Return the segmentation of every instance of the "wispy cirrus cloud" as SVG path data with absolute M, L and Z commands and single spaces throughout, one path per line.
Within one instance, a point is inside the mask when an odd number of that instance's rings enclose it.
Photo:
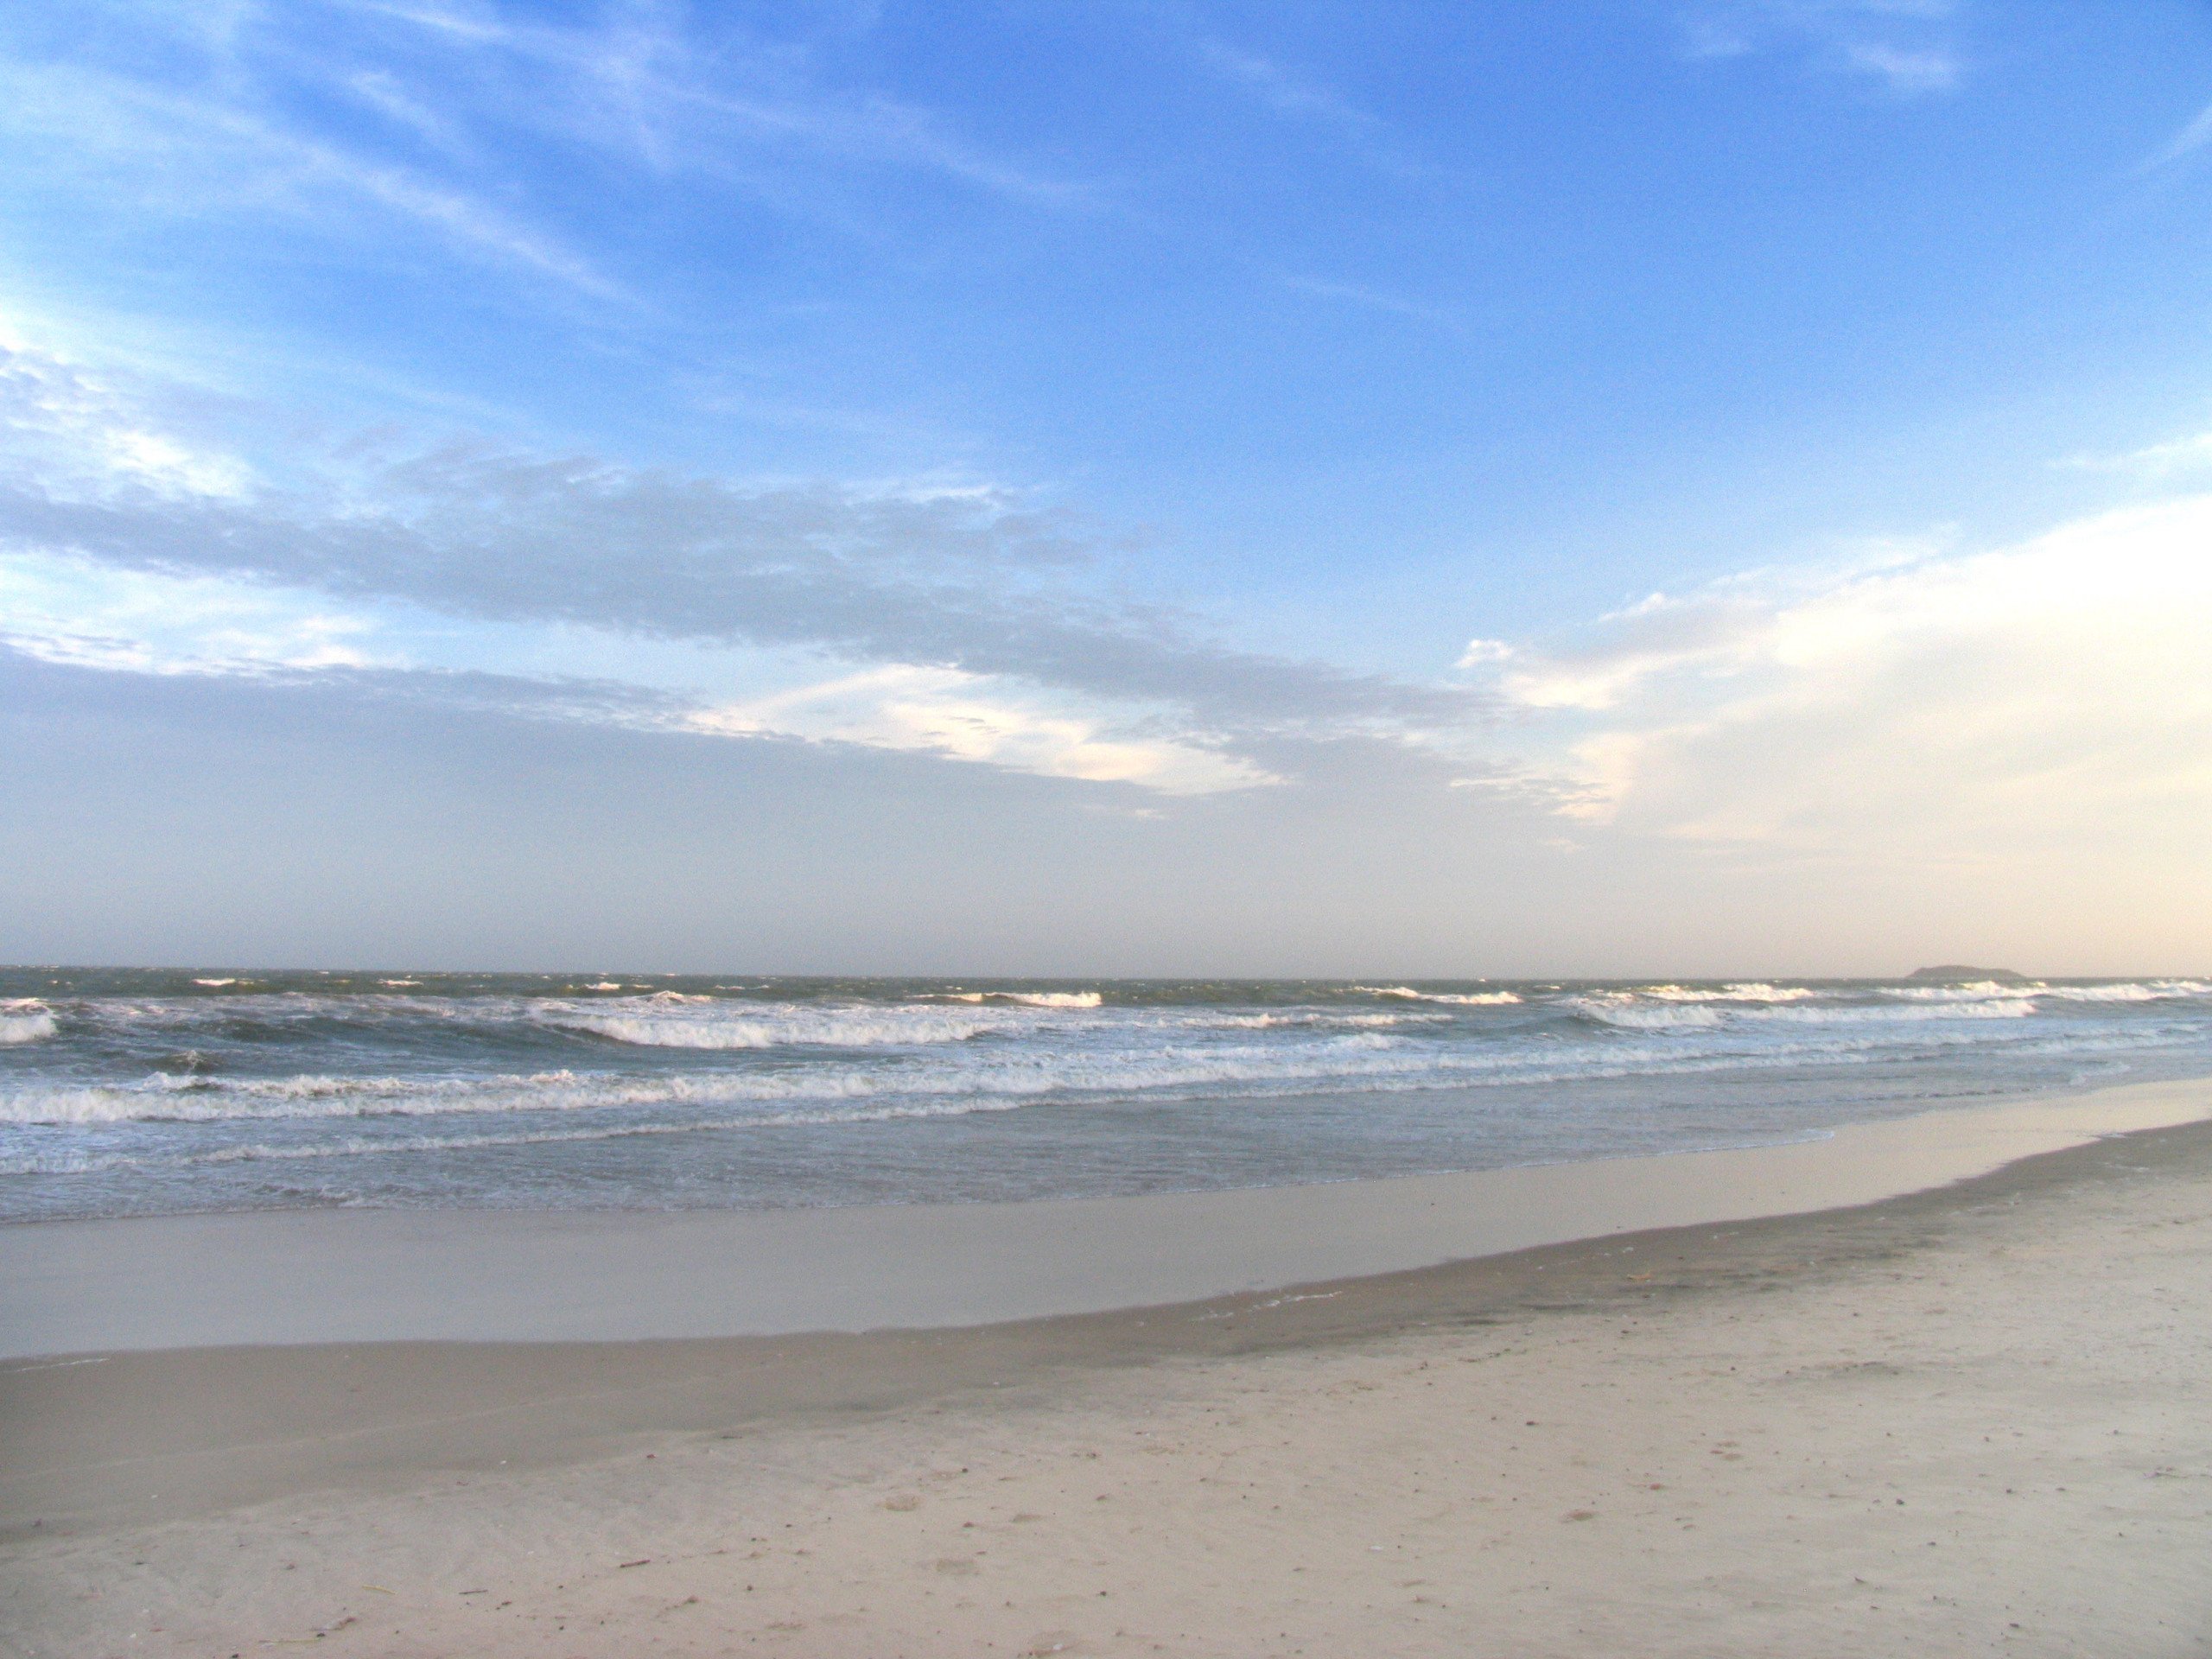
M 0 126 L 35 154 L 48 185 L 73 177 L 111 201 L 126 198 L 148 216 L 278 218 L 348 234 L 363 209 L 424 232 L 465 256 L 514 268 L 597 299 L 621 298 L 623 289 L 585 257 L 468 190 L 432 179 L 416 168 L 365 156 L 356 149 L 306 135 L 232 102 L 168 91 L 108 73 L 63 67 L 0 63 Z
M 746 149 L 764 146 L 812 154 L 825 160 L 931 173 L 963 185 L 1037 203 L 1059 203 L 1082 195 L 1081 185 L 993 152 L 955 134 L 937 113 L 875 87 L 831 84 L 817 71 L 799 19 L 791 35 L 769 40 L 728 27 L 714 33 L 667 9 L 611 6 L 564 25 L 493 7 L 385 3 L 381 0 L 334 0 L 334 10 L 388 26 L 378 43 L 402 45 L 426 82 L 470 92 L 461 104 L 480 119 L 539 130 L 659 172 L 742 173 Z
M 1348 133 L 1370 137 L 1381 130 L 1378 120 L 1331 86 L 1257 53 L 1236 48 L 1211 35 L 1196 35 L 1195 47 L 1202 60 L 1264 105 L 1281 114 L 1315 121 Z
M 1198 63 L 1252 104 L 1286 120 L 1327 134 L 1346 153 L 1376 172 L 1402 181 L 1427 178 L 1436 172 L 1387 121 L 1322 77 L 1277 57 L 1226 40 L 1188 16 L 1180 16 L 1178 33 Z
M 1881 79 L 1893 92 L 1906 94 L 1948 92 L 1958 85 L 1961 71 L 1957 58 L 1946 49 L 1906 49 L 1878 42 L 1857 42 L 1846 47 L 1846 57 L 1853 68 Z
M 1962 6 L 1958 0 L 1722 0 L 1691 7 L 1680 16 L 1685 48 L 1692 58 L 1726 59 L 1773 50 L 1797 50 L 1832 71 L 1872 79 L 1894 94 L 1906 96 L 1947 92 L 1957 87 L 1964 70 L 1958 38 Z
M 619 630 L 652 639 L 819 650 L 849 661 L 901 664 L 1014 679 L 1074 694 L 1181 709 L 1182 724 L 1220 735 L 1455 722 L 1476 712 L 1480 700 L 1462 693 L 1240 652 L 1208 641 L 1190 617 L 1096 595 L 1068 564 L 1080 541 L 1005 493 L 817 485 L 763 488 L 491 451 L 448 451 L 405 458 L 356 480 L 342 502 L 270 493 L 243 503 L 202 497 L 61 497 L 21 486 L 0 494 L 0 539 L 144 570 L 215 572 L 353 598 L 396 600 L 474 620 Z
M 1462 316 L 1450 309 L 1369 284 L 1286 272 L 1280 278 L 1285 286 L 1299 293 L 1390 315 L 1433 328 L 1461 339 L 1470 338 L 1471 331 Z
M 1238 650 L 1211 637 L 1201 618 L 1118 597 L 1099 581 L 1103 540 L 1083 522 L 1000 486 L 912 483 L 748 484 L 472 444 L 334 454 L 257 470 L 167 432 L 130 398 L 80 369 L 21 346 L 0 357 L 0 411 L 16 436 L 0 464 L 0 550 L 15 560 L 0 618 L 19 649 L 50 660 L 180 672 L 296 671 L 315 664 L 449 673 L 534 664 L 541 675 L 679 684 L 685 693 L 652 716 L 706 733 L 786 734 L 932 753 L 1057 775 L 1133 782 L 1181 793 L 1268 781 L 1320 747 L 1355 741 L 1404 747 L 1465 732 L 1484 715 L 1482 694 Z M 192 463 L 150 469 L 137 458 L 147 442 L 169 443 Z M 197 480 L 227 464 L 219 491 Z
M 136 375 L 96 371 L 33 346 L 0 317 L 0 481 L 59 489 L 97 492 L 121 487 L 162 495 L 236 499 L 256 484 L 251 466 L 232 448 L 208 435 L 186 435 L 189 427 L 207 425 L 206 403 L 181 387 L 152 384 Z
M 192 574 L 129 570 L 72 556 L 29 557 L 0 551 L 0 644 L 38 661 L 137 673 L 261 675 L 276 671 L 371 667 L 374 658 L 360 646 L 376 624 L 310 592 Z
M 601 302 L 629 300 L 615 228 L 571 200 L 579 168 L 599 171 L 629 191 L 703 184 L 816 223 L 859 226 L 914 179 L 1039 210 L 1081 203 L 1084 187 L 966 139 L 933 111 L 863 80 L 841 80 L 823 68 L 801 18 L 782 37 L 763 38 L 715 16 L 620 4 L 588 7 L 561 22 L 510 8 L 338 0 L 299 8 L 175 8 L 148 0 L 91 0 L 69 28 L 31 11 L 0 19 L 0 143 L 11 151 L 17 188 L 100 211 L 250 224 L 276 218 L 381 257 L 394 226 L 472 261 L 499 265 Z
M 2131 450 L 2106 454 L 2082 454 L 2066 457 L 2059 465 L 2078 470 L 2128 474 L 2149 480 L 2167 480 L 2212 468 L 2212 431 L 2160 442 Z
M 2142 165 L 2144 171 L 2153 171 L 2174 165 L 2197 153 L 2212 143 L 2212 105 L 2208 105 L 2178 130 L 2171 139 L 2145 159 Z

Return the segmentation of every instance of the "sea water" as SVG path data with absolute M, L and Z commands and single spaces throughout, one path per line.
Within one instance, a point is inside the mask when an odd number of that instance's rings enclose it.
M 2193 981 L 1637 982 L 1029 982 L 12 969 L 0 971 L 0 1220 L 333 1205 L 669 1209 L 964 1201 L 1297 1183 L 1783 1141 L 1853 1122 L 2048 1091 L 2212 1072 L 2212 982 Z

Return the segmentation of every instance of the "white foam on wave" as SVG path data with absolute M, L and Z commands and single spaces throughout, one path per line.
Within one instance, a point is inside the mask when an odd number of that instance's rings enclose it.
M 2094 1004 L 2127 1004 L 2212 996 L 2212 981 L 2173 978 L 2145 981 L 2122 981 L 2088 984 L 2055 985 L 2039 982 L 2021 983 L 1986 981 L 1952 986 L 1894 986 L 1879 988 L 1879 995 L 1918 1003 L 1960 1005 L 2012 1002 L 2024 998 Z
M 1417 1056 L 1371 1051 L 1361 1058 L 1339 1053 L 1328 1068 L 1295 1076 L 1183 1052 L 1157 1058 L 1166 1064 L 1056 1075 L 1019 1066 L 1002 1076 L 966 1081 L 906 1079 L 897 1094 L 857 1087 L 855 1077 L 811 1079 L 755 1091 L 764 1109 L 732 1116 L 726 1079 L 615 1083 L 563 1073 L 497 1080 L 509 1086 L 503 1099 L 482 1080 L 449 1084 L 442 1100 L 353 1099 L 379 1088 L 420 1090 L 420 1080 L 295 1078 L 256 1084 L 264 1093 L 316 1102 L 313 1116 L 388 1116 L 401 1123 L 461 1111 L 510 1116 L 524 1107 L 581 1109 L 626 1105 L 668 1109 L 556 1128 L 540 1111 L 508 1127 L 461 1133 L 404 1128 L 386 1135 L 353 1135 L 290 1142 L 138 1147 L 47 1146 L 0 1159 L 0 1174 L 86 1173 L 115 1168 L 210 1165 L 605 1141 L 632 1136 L 877 1123 L 1014 1111 L 1084 1092 L 1192 1090 L 1211 1094 L 1243 1083 L 1262 1085 L 1266 1092 L 1311 1092 L 1332 1084 L 1356 1084 L 1364 1092 L 1391 1094 L 1498 1084 L 1533 1086 L 1620 1078 L 1788 1068 L 1810 1057 L 1831 1063 L 1864 1065 L 1891 1051 L 1877 1038 L 1858 1037 L 1831 1043 L 1782 1045 L 1756 1052 L 1661 1047 L 1457 1057 L 1439 1067 Z M 2052 1054 L 2107 1054 L 2133 1045 L 2111 1033 L 2102 1040 L 2042 1041 L 2031 1052 Z M 1938 1028 L 1929 1040 L 1966 1044 L 1970 1033 Z M 143 1114 L 106 1112 L 99 1122 Z
M 943 1000 L 956 1001 L 971 1004 L 1001 1002 L 1035 1007 L 1082 1009 L 1096 1008 L 1103 1006 L 1103 995 L 1096 991 L 1056 992 L 988 991 L 984 992 L 953 992 L 942 994 Z
M 983 1010 L 971 1014 L 942 1008 L 855 1006 L 819 1007 L 797 1004 L 747 1006 L 664 993 L 621 1007 L 604 1003 L 579 1007 L 552 1002 L 536 1012 L 543 1023 L 639 1046 L 707 1050 L 751 1050 L 791 1046 L 868 1047 L 938 1044 L 961 1041 L 1001 1028 L 1002 1022 Z
M 1651 989 L 1597 994 L 1569 1000 L 1576 1014 L 1605 1025 L 1635 1030 L 1693 1031 L 1793 1025 L 1874 1027 L 1945 1021 L 2030 1018 L 2037 1012 L 2035 1004 L 2016 988 L 2005 997 L 1912 1003 L 1803 1007 L 1792 999 L 1775 1001 L 1754 997 L 1712 1001 L 1666 998 Z
M 314 1022 L 372 1023 L 385 1030 L 410 1020 L 435 1021 L 448 1026 L 520 1020 L 531 1006 L 525 999 L 495 996 L 449 996 L 401 988 L 387 991 L 264 991 L 254 988 L 251 981 L 239 981 L 238 993 L 216 999 L 189 996 L 96 998 L 79 1001 L 73 1010 L 77 1022 L 89 1027 L 149 1031 L 223 1027 L 240 1019 L 295 1027 Z
M 906 992 L 902 1000 L 759 1001 L 663 991 L 621 997 L 304 994 L 67 1002 L 60 1057 L 81 1029 L 123 1026 L 129 1039 L 189 1015 L 219 1029 L 238 1017 L 362 1019 L 408 1032 L 415 1014 L 512 1034 L 539 1031 L 540 1070 L 510 1045 L 503 1072 L 486 1072 L 480 1031 L 465 1031 L 448 1073 L 375 1076 L 322 1075 L 308 1068 L 361 1065 L 353 1038 L 334 1052 L 318 1029 L 287 1077 L 241 1077 L 219 1053 L 213 1069 L 92 1084 L 59 1072 L 29 1076 L 45 1055 L 22 1052 L 0 1096 L 0 1125 L 40 1126 L 14 1135 L 0 1170 L 56 1170 L 76 1155 L 231 1156 L 243 1141 L 304 1147 L 491 1135 L 499 1143 L 695 1129 L 949 1116 L 1029 1105 L 1382 1093 L 1773 1067 L 1881 1063 L 1936 1052 L 2095 1053 L 2176 1042 L 2202 1026 L 2202 1004 L 2176 1001 L 2148 1014 L 2119 1005 L 2212 995 L 2205 981 L 2142 981 L 2100 986 L 1842 987 L 1798 995 L 1789 986 L 1564 988 L 1524 995 L 1600 1030 L 1543 1023 L 1538 1042 L 1515 1034 L 1522 1021 L 1462 1019 L 1453 1003 L 1520 1001 L 1514 992 L 1443 993 L 1402 986 L 1359 987 L 1368 1001 L 1331 993 L 1302 1006 L 1139 1001 L 1068 1018 L 1098 992 Z M 31 1042 L 55 1035 L 55 1014 L 42 999 L 0 1000 L 0 1042 Z M 638 1050 L 598 1049 L 587 1066 L 558 1032 L 600 1036 Z M 136 1049 L 149 1069 L 198 1035 Z M 652 1053 L 655 1049 L 770 1051 L 720 1059 Z M 412 1049 L 384 1064 L 403 1073 L 417 1063 Z
M 870 1047 L 953 1043 L 1012 1029 L 1017 1009 L 1085 1010 L 1099 1007 L 1103 999 L 1097 991 L 948 993 L 938 1001 L 906 1004 L 737 1003 L 708 995 L 662 991 L 643 998 L 578 1005 L 553 1001 L 532 1006 L 531 1015 L 540 1023 L 639 1046 L 708 1050 L 745 1050 L 795 1046 Z M 966 1004 L 961 1011 L 942 1006 L 943 999 Z
M 1602 1024 L 1634 1030 L 1687 1030 L 1715 1028 L 1725 1023 L 1722 1012 L 1701 1004 L 1662 1003 L 1656 1006 L 1635 1001 L 1630 995 L 1616 998 L 1586 997 L 1570 1000 L 1575 1013 Z
M 1494 1053 L 1445 1057 L 1440 1071 L 1433 1058 L 1393 1049 L 1392 1039 L 1365 1033 L 1335 1037 L 1298 1060 L 1258 1050 L 1169 1049 L 1088 1065 L 1025 1058 L 990 1070 L 919 1075 L 883 1069 L 696 1077 L 609 1078 L 562 1072 L 524 1077 L 439 1080 L 309 1077 L 211 1084 L 157 1077 L 139 1086 L 0 1096 L 0 1122 L 60 1126 L 155 1122 L 279 1122 L 353 1118 L 421 1119 L 465 1114 L 493 1116 L 636 1108 L 662 1116 L 634 1116 L 573 1129 L 547 1128 L 543 1120 L 482 1144 L 601 1139 L 620 1135 L 891 1121 L 1011 1110 L 1045 1100 L 1262 1088 L 1269 1092 L 1351 1084 L 1403 1091 L 1515 1067 L 1515 1058 Z M 155 1154 L 157 1161 L 224 1160 L 237 1155 L 320 1156 L 328 1140 L 261 1153 L 241 1147 Z M 0 1160 L 0 1173 L 81 1166 L 73 1150 L 44 1148 L 25 1159 Z M 363 1144 L 365 1148 L 401 1150 L 423 1143 L 420 1135 Z M 756 1103 L 766 1109 L 740 1116 L 699 1116 L 696 1112 Z M 1532 1082 L 1581 1072 L 1541 1072 Z
M 2092 1003 L 2128 1003 L 2198 998 L 2212 995 L 2212 982 L 2171 979 L 2148 982 L 2128 982 L 2092 985 L 2044 985 L 2035 988 L 2031 994 L 2037 998 Z
M 1955 1003 L 2018 999 L 2029 988 L 2018 983 L 2007 984 L 1992 980 L 1953 985 L 1929 986 L 1889 986 L 1878 988 L 1879 995 L 1891 998 L 1921 1002 Z
M 1808 988 L 1798 986 L 1779 986 L 1762 982 L 1705 987 L 1669 983 L 1638 988 L 1634 994 L 1671 1002 L 1696 1003 L 1705 1002 L 1769 1004 L 1793 1002 L 1817 997 L 1821 993 Z
M 1430 1027 L 1449 1022 L 1452 1016 L 1444 1013 L 1410 1012 L 1367 1013 L 1333 1009 L 1293 1009 L 1249 1014 L 1217 1013 L 1204 1009 L 1167 1022 L 1171 1027 L 1196 1030 L 1213 1028 L 1262 1030 L 1321 1027 L 1342 1029 L 1387 1029 L 1402 1027 Z
M 55 1036 L 58 1027 L 55 1016 L 44 1002 L 37 999 L 10 999 L 0 1001 L 0 1046 L 18 1046 L 39 1041 Z
M 1986 1044 L 1986 1019 L 1929 1010 L 1923 1018 L 1846 1027 L 1776 1019 L 1794 1010 L 1742 1010 L 1724 1021 L 1710 1008 L 1645 1006 L 1607 1011 L 1631 1030 L 1574 1045 L 1467 1044 L 1370 1029 L 1316 1033 L 1310 1041 L 1215 1042 L 1140 1025 L 1109 1051 L 1090 1053 L 1006 1045 L 871 1060 L 739 1071 L 422 1077 L 147 1077 L 136 1084 L 0 1090 L 0 1122 L 67 1129 L 142 1122 L 209 1125 L 308 1120 L 299 1132 L 315 1135 L 312 1120 L 512 1116 L 517 1140 L 564 1135 L 584 1140 L 616 1134 L 963 1115 L 1054 1100 L 1068 1102 L 1418 1090 L 1462 1086 L 1541 1084 L 1817 1064 L 1867 1064 L 1897 1054 L 1907 1031 L 1912 1049 Z M 2031 1035 L 2021 1053 L 2117 1052 L 2153 1039 L 2115 1031 L 2065 1040 Z M 31 1143 L 14 1150 L 35 1160 L 121 1149 Z M 572 1113 L 601 1113 L 589 1126 L 556 1131 L 549 1119 Z M 189 1142 L 159 1154 L 169 1158 L 195 1147 Z M 0 1172 L 33 1166 L 0 1160 Z
M 84 1126 L 140 1122 L 194 1122 L 518 1111 L 538 1108 L 613 1107 L 660 1104 L 685 1097 L 683 1079 L 591 1079 L 561 1072 L 461 1078 L 302 1075 L 276 1078 L 217 1080 L 156 1074 L 136 1084 L 24 1090 L 0 1093 L 0 1123 Z
M 245 1162 L 308 1160 L 351 1156 L 421 1154 L 608 1141 L 635 1137 L 785 1128 L 855 1125 L 1017 1111 L 1033 1103 L 1028 1097 L 1002 1097 L 949 1102 L 910 1102 L 852 1108 L 784 1110 L 738 1118 L 690 1118 L 672 1122 L 637 1122 L 557 1129 L 531 1128 L 503 1133 L 414 1135 L 382 1140 L 358 1135 L 297 1144 L 251 1143 L 184 1153 L 159 1153 L 66 1150 L 0 1158 L 0 1175 L 91 1173 L 123 1168 L 213 1166 Z
M 1747 1017 L 1767 1022 L 1845 1025 L 1916 1024 L 1920 1022 L 2028 1018 L 2037 1013 L 2034 1001 L 2018 995 L 2007 998 L 1902 1006 L 1851 1006 L 1813 1008 L 1775 1007 L 1745 1011 Z
M 194 980 L 194 984 L 207 988 L 222 988 L 231 986 L 239 982 L 235 977 L 198 977 Z
M 1442 1005 L 1477 1007 L 1516 1005 L 1524 1000 L 1517 994 L 1509 991 L 1462 994 L 1422 992 L 1409 987 L 1376 987 L 1356 986 L 1354 990 L 1368 995 Z
M 51 1125 L 432 1116 L 452 1113 L 535 1112 L 766 1103 L 1083 1096 L 1263 1084 L 1295 1087 L 1435 1069 L 1488 1071 L 1513 1060 L 1503 1053 L 1427 1056 L 1380 1032 L 1338 1033 L 1294 1050 L 1249 1046 L 1157 1045 L 1091 1058 L 1035 1052 L 1005 1051 L 990 1062 L 915 1066 L 893 1061 L 785 1071 L 652 1075 L 557 1072 L 460 1078 L 304 1076 L 268 1079 L 183 1078 L 158 1074 L 132 1085 L 0 1092 L 0 1122 Z

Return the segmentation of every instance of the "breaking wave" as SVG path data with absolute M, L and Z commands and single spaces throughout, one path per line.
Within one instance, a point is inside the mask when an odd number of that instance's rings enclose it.
M 1578 1000 L 1571 1005 L 1578 1016 L 1604 1026 L 1637 1030 L 1680 1030 L 1718 1028 L 1725 1022 L 1720 1011 L 1700 1005 L 1649 1004 L 1635 1000 L 1631 995 L 1615 998 L 1588 997 Z
M 678 1006 L 671 1001 L 615 1013 L 601 1007 L 550 1006 L 537 1015 L 545 1024 L 632 1046 L 702 1050 L 752 1050 L 797 1046 L 852 1048 L 962 1042 L 1001 1027 L 991 1020 L 938 1008 L 786 1008 L 756 1012 L 707 999 L 696 1000 L 705 1006 Z
M 957 991 L 941 994 L 944 1000 L 978 1004 L 994 1001 L 1044 1008 L 1090 1009 L 1103 1006 L 1103 995 L 1096 991 L 1070 992 Z
M 1408 987 L 1361 987 L 1354 988 L 1367 995 L 1447 1006 L 1474 1007 L 1518 1005 L 1524 1000 L 1520 995 L 1509 991 L 1460 994 L 1425 992 Z
M 2035 997 L 2089 1003 L 2126 1003 L 2202 998 L 2212 995 L 2212 982 L 2195 980 L 2163 980 L 2152 982 L 2085 985 L 2037 986 L 2031 993 Z
M 32 999 L 0 1001 L 0 1046 L 26 1045 L 55 1036 L 58 1029 L 55 1015 L 43 1003 Z
M 1744 982 L 1713 988 L 1669 983 L 1639 987 L 1635 994 L 1667 1001 L 1770 1004 L 1799 1001 L 1817 997 L 1818 991 L 1804 986 L 1780 986 L 1762 982 Z
M 1603 1025 L 1639 1030 L 1707 1030 L 1793 1025 L 1878 1027 L 1885 1025 L 1909 1026 L 1942 1021 L 2030 1018 L 2037 1012 L 2033 1001 L 2018 993 L 2001 998 L 1910 1005 L 1802 1007 L 1789 1000 L 1738 998 L 1736 1007 L 1664 998 L 1656 1004 L 1641 1000 L 1649 993 L 1639 991 L 1584 996 L 1573 1001 L 1577 1015 Z
M 0 1218 L 297 1202 L 659 1205 L 678 1186 L 696 1203 L 750 1203 L 795 1179 L 836 1203 L 1005 1194 L 1013 1168 L 1032 1194 L 1084 1190 L 1103 1160 L 1153 1183 L 1263 1182 L 1467 1165 L 1509 1142 L 1542 1160 L 1676 1144 L 1684 1136 L 1791 1134 L 1811 1102 L 1832 1121 L 2103 1080 L 2212 1071 L 2212 981 L 2178 977 L 2087 982 L 1394 982 L 1044 983 L 378 973 L 232 975 L 0 969 Z

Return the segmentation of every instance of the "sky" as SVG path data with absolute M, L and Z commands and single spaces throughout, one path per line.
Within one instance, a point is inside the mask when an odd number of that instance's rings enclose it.
M 2197 0 L 1677 0 L 1230 4 L 1164 0 L 492 3 L 487 0 L 23 0 L 0 11 L 0 961 L 1018 975 L 1738 976 L 1891 973 L 1960 959 L 2056 975 L 2212 969 L 2212 8 Z

